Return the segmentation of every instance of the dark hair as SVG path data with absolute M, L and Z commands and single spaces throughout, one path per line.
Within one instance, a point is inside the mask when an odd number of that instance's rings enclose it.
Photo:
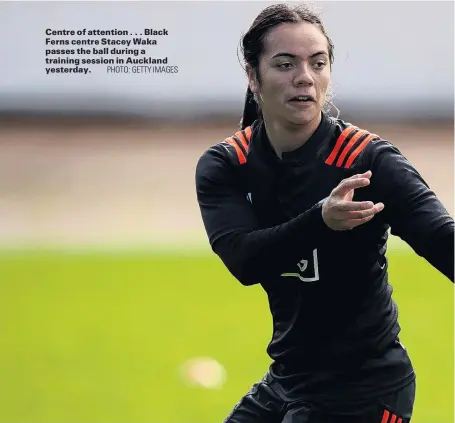
M 326 32 L 320 17 L 308 6 L 304 4 L 295 5 L 277 4 L 264 8 L 255 19 L 247 32 L 243 37 L 241 43 L 241 49 L 245 64 L 249 65 L 254 71 L 258 82 L 260 82 L 259 65 L 259 60 L 264 48 L 264 40 L 271 29 L 283 23 L 292 23 L 307 22 L 318 27 L 326 38 L 328 43 L 328 49 L 330 64 L 333 64 L 334 58 L 334 45 Z M 248 88 L 246 94 L 242 119 L 240 123 L 240 128 L 243 129 L 250 125 L 257 119 L 261 117 L 261 113 L 258 105 L 249 87 Z

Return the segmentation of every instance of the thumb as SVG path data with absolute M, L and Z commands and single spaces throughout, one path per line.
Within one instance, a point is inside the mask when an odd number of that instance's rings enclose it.
M 349 178 L 347 179 L 353 179 L 366 178 L 370 179 L 372 175 L 372 172 L 369 170 L 361 174 L 356 174 L 352 176 Z
M 367 171 L 366 173 L 354 175 L 340 182 L 340 183 L 332 192 L 332 196 L 344 198 L 348 194 L 352 192 L 353 196 L 353 190 L 369 185 L 371 175 L 371 171 Z

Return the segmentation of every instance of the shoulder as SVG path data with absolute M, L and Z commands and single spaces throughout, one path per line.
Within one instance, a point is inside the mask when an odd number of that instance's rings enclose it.
M 246 163 L 253 131 L 255 130 L 255 123 L 253 125 L 241 130 L 229 134 L 224 139 L 213 144 L 201 154 L 196 165 L 196 183 L 199 184 L 209 181 L 218 181 L 231 179 L 239 168 Z
M 330 118 L 334 127 L 333 135 L 330 140 L 329 147 L 324 158 L 326 165 L 345 169 L 350 169 L 356 171 L 362 171 L 365 166 L 368 167 L 375 158 L 383 153 L 391 152 L 400 153 L 398 149 L 389 141 L 383 138 L 381 135 L 371 131 L 367 128 L 336 118 Z

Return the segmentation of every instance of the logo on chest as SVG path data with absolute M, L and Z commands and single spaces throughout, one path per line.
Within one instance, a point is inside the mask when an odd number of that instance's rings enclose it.
M 312 258 L 300 260 L 296 265 L 296 272 L 284 273 L 280 275 L 283 277 L 290 277 L 297 278 L 303 282 L 315 282 L 319 280 L 318 254 L 317 249 L 313 250 Z

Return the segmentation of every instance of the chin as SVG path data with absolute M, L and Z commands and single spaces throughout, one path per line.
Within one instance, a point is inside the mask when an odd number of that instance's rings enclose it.
M 290 116 L 289 115 L 287 120 L 291 123 L 297 125 L 305 125 L 310 123 L 316 119 L 319 115 L 320 111 L 316 112 L 312 110 L 307 110 L 309 111 L 303 111 L 299 113 L 294 113 L 294 114 Z
M 283 111 L 282 118 L 287 121 L 291 124 L 296 125 L 306 125 L 316 120 L 320 117 L 321 111 L 321 104 L 313 103 L 311 107 L 298 108 L 287 105 L 287 107 L 281 111 Z

